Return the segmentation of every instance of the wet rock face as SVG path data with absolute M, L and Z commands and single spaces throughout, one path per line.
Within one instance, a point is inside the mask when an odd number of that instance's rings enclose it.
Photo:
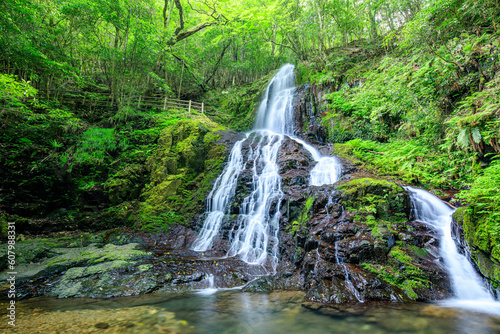
M 293 140 L 285 136 L 277 160 L 281 178 L 283 195 L 280 205 L 281 210 L 280 227 L 280 260 L 276 276 L 259 279 L 247 287 L 248 291 L 267 291 L 275 289 L 303 289 L 309 301 L 324 303 L 337 303 L 367 301 L 397 301 L 441 299 L 451 294 L 443 267 L 439 265 L 437 237 L 426 225 L 409 221 L 410 203 L 408 195 L 401 186 L 365 173 L 357 173 L 354 166 L 345 163 L 343 179 L 332 186 L 309 186 L 310 171 L 316 164 L 307 150 Z M 251 192 L 252 170 L 253 162 L 250 161 L 238 180 L 236 196 L 222 234 L 222 238 L 216 241 L 216 249 L 225 253 L 229 245 L 227 240 L 229 232 L 234 225 L 243 199 Z M 243 147 L 243 154 L 248 155 L 253 145 L 251 139 Z M 324 146 L 324 154 L 332 150 Z
M 313 92 L 310 84 L 304 84 L 296 88 L 295 97 L 293 103 L 296 135 L 313 143 L 323 143 L 327 140 L 328 133 L 327 129 L 321 124 L 323 114 L 319 110 L 317 100 Z
M 279 168 L 279 172 L 282 179 L 282 186 L 286 187 L 295 186 L 306 186 L 309 184 L 310 170 L 314 167 L 315 163 L 308 151 L 303 148 L 304 147 L 288 137 L 285 137 L 278 154 L 277 161 Z
M 452 227 L 453 238 L 457 241 L 461 251 L 463 252 L 465 247 L 467 247 L 478 271 L 489 281 L 492 286 L 496 287 L 500 287 L 500 246 L 492 247 L 492 241 L 493 235 L 489 233 L 485 232 L 485 224 L 484 219 L 478 218 L 474 216 L 472 210 L 467 207 L 460 207 L 453 214 L 454 223 Z
M 283 264 L 288 263 L 294 267 L 294 274 L 302 278 L 302 287 L 310 301 L 322 303 L 337 303 L 367 301 L 389 301 L 432 300 L 441 299 L 451 294 L 449 285 L 444 269 L 439 263 L 437 235 L 424 224 L 408 221 L 409 207 L 408 196 L 402 187 L 388 181 L 351 175 L 351 181 L 340 181 L 336 186 L 306 187 L 299 192 L 290 187 L 285 197 L 289 204 L 283 206 L 282 215 L 281 251 Z

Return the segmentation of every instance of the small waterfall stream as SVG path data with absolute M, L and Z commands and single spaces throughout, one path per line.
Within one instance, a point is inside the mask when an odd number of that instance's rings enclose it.
M 204 295 L 210 295 L 214 293 L 218 290 L 215 286 L 215 282 L 214 275 L 212 274 L 207 274 L 204 279 L 208 283 L 208 287 L 198 291 L 199 294 Z
M 294 93 L 294 65 L 288 64 L 283 66 L 273 78 L 267 87 L 259 107 L 252 139 L 248 133 L 247 138 L 235 144 L 230 154 L 228 163 L 223 172 L 216 181 L 212 190 L 207 199 L 207 215 L 197 241 L 191 248 L 196 251 L 206 251 L 212 247 L 214 239 L 219 233 L 225 217 L 228 213 L 229 205 L 235 194 L 238 177 L 243 170 L 251 167 L 252 175 L 251 193 L 244 199 L 239 211 L 237 226 L 233 227 L 229 236 L 231 244 L 227 256 L 238 256 L 246 263 L 264 265 L 269 263 L 274 273 L 278 260 L 278 237 L 280 213 L 280 203 L 283 196 L 278 166 L 276 162 L 279 150 L 286 135 L 304 147 L 318 163 L 311 173 L 311 185 L 332 184 L 338 180 L 341 171 L 340 164 L 336 158 L 323 156 L 312 146 L 294 136 L 294 125 L 292 104 Z M 243 141 L 253 139 L 246 162 L 241 152 Z
M 311 172 L 311 179 L 310 184 L 314 186 L 329 185 L 334 183 L 339 180 L 341 173 L 341 165 L 337 158 L 333 157 L 321 157 L 318 162 L 314 168 Z
M 456 245 L 452 237 L 452 233 L 451 229 L 453 209 L 451 208 L 435 196 L 424 190 L 411 187 L 405 187 L 409 192 L 413 207 L 415 219 L 431 226 L 437 230 L 441 235 L 441 239 L 440 252 L 443 258 L 445 266 L 450 277 L 455 297 L 442 303 L 445 306 L 463 308 L 500 315 L 500 303 L 496 302 L 466 256 L 458 252 Z

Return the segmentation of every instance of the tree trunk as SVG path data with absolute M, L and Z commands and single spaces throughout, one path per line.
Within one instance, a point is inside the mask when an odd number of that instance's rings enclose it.
M 111 85 L 112 103 L 118 103 L 119 97 L 118 95 L 117 78 L 116 70 L 118 46 L 119 38 L 119 33 L 120 31 L 118 27 L 115 27 L 116 30 L 114 42 L 114 55 L 112 60 L 111 69 Z
M 378 36 L 377 29 L 376 25 L 375 14 L 372 10 L 372 9 L 371 5 L 368 5 L 368 13 L 370 24 L 370 31 L 371 39 L 373 40 L 377 38 Z

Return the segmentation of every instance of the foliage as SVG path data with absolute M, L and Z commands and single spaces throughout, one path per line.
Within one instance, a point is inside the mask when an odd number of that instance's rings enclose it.
M 0 103 L 1 205 L 28 216 L 41 216 L 64 209 L 69 222 L 88 216 L 78 210 L 87 207 L 115 208 L 117 216 L 130 218 L 145 207 L 124 205 L 157 184 L 146 165 L 154 157 L 164 129 L 183 128 L 186 115 L 176 110 L 159 110 L 149 107 L 144 98 L 170 97 L 203 100 L 212 119 L 237 130 L 246 130 L 251 127 L 261 92 L 275 69 L 285 62 L 297 63 L 297 82 L 310 82 L 314 91 L 328 90 L 326 106 L 320 106 L 329 141 L 337 143 L 337 152 L 345 156 L 353 156 L 383 174 L 398 176 L 407 182 L 442 188 L 464 188 L 461 196 L 482 218 L 496 220 L 497 189 L 487 184 L 495 184 L 496 163 L 483 170 L 500 151 L 498 18 L 500 14 L 497 1 L 450 0 L 374 1 L 315 0 L 303 3 L 280 0 L 248 1 L 199 1 L 169 0 L 163 1 L 50 1 L 7 0 L 0 3 Z M 202 194 L 210 185 L 209 180 L 222 166 L 222 148 L 208 144 L 213 133 L 197 138 L 190 129 L 183 140 L 178 140 L 164 162 L 180 173 L 166 173 L 180 184 L 163 211 L 182 215 L 199 207 Z M 193 113 L 192 117 L 212 129 L 205 117 Z M 374 203 L 363 205 L 369 213 Z M 196 159 L 198 152 L 207 159 Z
M 494 210 L 500 202 L 500 196 L 498 191 L 500 186 L 500 160 L 496 159 L 489 167 L 485 168 L 482 174 L 474 180 L 470 189 L 461 196 L 461 198 L 474 203 L 477 203 L 476 208 L 478 209 L 477 213 L 482 214 L 489 211 L 500 211 L 498 210 Z M 495 215 L 498 216 L 500 212 L 496 212 Z
M 419 267 L 415 265 L 414 254 L 403 246 L 399 245 L 393 247 L 389 253 L 389 260 L 387 265 L 374 264 L 370 263 L 362 263 L 362 267 L 376 275 L 382 279 L 404 290 L 409 297 L 413 299 L 417 299 L 417 295 L 413 289 L 421 287 L 429 287 L 430 284 L 429 279 Z
M 306 201 L 302 210 L 297 220 L 292 222 L 292 223 L 288 228 L 291 234 L 295 235 L 303 233 L 306 226 L 306 221 L 307 223 L 309 213 L 314 203 L 315 199 L 314 197 L 309 197 Z
M 23 81 L 18 81 L 15 75 L 0 74 L 0 101 L 9 102 L 18 101 L 24 98 L 25 99 L 31 98 L 35 96 L 37 92 L 37 90 L 31 86 L 29 82 Z
M 456 196 L 470 205 L 469 209 L 474 217 L 482 227 L 477 230 L 483 230 L 486 234 L 498 236 L 500 232 L 500 159 L 495 159 L 489 167 L 485 168 L 482 172 L 472 183 L 470 189 L 463 191 Z
M 463 186 L 472 180 L 477 173 L 479 167 L 475 162 L 475 154 L 461 151 L 453 151 L 441 152 L 430 145 L 423 143 L 419 139 L 407 140 L 394 140 L 389 143 L 380 143 L 358 139 L 336 145 L 336 152 L 342 156 L 353 157 L 365 163 L 367 168 L 375 169 L 379 174 L 396 176 L 409 183 L 418 183 L 431 188 L 451 188 Z
M 118 149 L 126 149 L 126 142 L 117 142 L 114 129 L 108 129 L 92 128 L 85 131 L 77 145 L 75 153 L 73 157 L 76 163 L 83 164 L 89 163 L 90 164 L 100 164 L 104 162 L 106 155 L 112 153 Z M 66 163 L 65 156 L 63 156 L 63 163 Z

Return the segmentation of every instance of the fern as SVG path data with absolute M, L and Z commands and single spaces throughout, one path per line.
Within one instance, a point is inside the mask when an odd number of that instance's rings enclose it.
M 471 129 L 471 131 L 472 137 L 475 143 L 479 144 L 481 142 L 482 138 L 481 134 L 478 128 L 476 127 L 475 127 Z
M 465 148 L 469 147 L 469 138 L 467 134 L 467 129 L 461 129 L 461 130 L 458 135 L 457 140 L 457 145 L 465 149 Z

